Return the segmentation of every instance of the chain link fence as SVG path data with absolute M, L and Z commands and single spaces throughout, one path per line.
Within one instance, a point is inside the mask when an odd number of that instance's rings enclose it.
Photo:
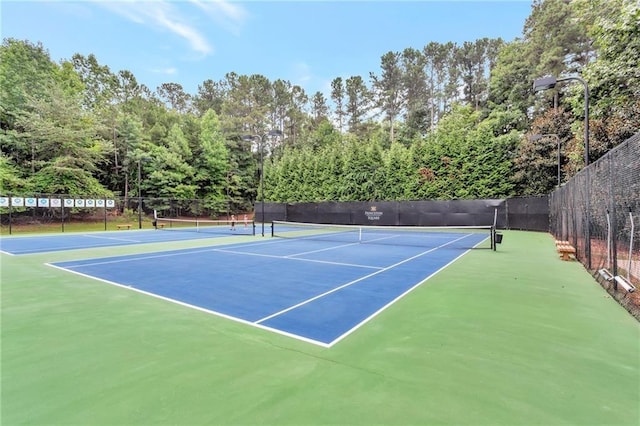
M 577 248 L 576 256 L 585 266 L 618 301 L 640 320 L 640 292 L 634 292 L 632 287 L 626 287 L 626 283 L 640 288 L 640 134 L 639 132 L 586 168 L 550 196 L 550 221 L 551 231 L 556 239 L 569 241 Z
M 46 232 L 72 231 L 77 229 L 85 231 L 90 230 L 98 231 L 118 229 L 118 225 L 129 224 L 133 228 L 150 228 L 155 214 L 159 217 L 176 218 L 226 219 L 232 214 L 241 214 L 253 213 L 238 210 L 237 204 L 230 201 L 218 200 L 152 198 L 148 197 L 106 197 L 102 198 L 88 195 L 42 194 L 19 195 L 13 194 L 0 194 L 0 222 L 4 233 L 12 234 L 19 233 L 24 229 Z

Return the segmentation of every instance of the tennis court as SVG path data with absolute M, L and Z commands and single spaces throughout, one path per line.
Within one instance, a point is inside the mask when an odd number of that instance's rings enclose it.
M 378 313 L 471 248 L 482 246 L 491 236 L 489 229 L 452 229 L 328 226 L 281 223 L 276 234 L 290 237 L 216 247 L 53 263 L 52 266 L 158 297 L 322 346 L 330 347 L 351 333 Z
M 504 231 L 505 240 L 498 250 L 470 250 L 329 348 L 184 306 L 46 265 L 53 264 L 91 268 L 87 263 L 109 257 L 121 266 L 132 261 L 127 275 L 155 275 L 146 285 L 158 284 L 168 258 L 156 258 L 152 268 L 140 268 L 146 255 L 179 255 L 209 249 L 190 266 L 182 260 L 183 282 L 216 259 L 237 267 L 223 266 L 241 288 L 240 269 L 253 268 L 266 290 L 253 298 L 281 302 L 266 293 L 278 291 L 269 282 L 289 273 L 295 262 L 325 266 L 327 252 L 296 256 L 298 240 L 255 236 L 256 245 L 220 238 L 94 248 L 16 256 L 2 255 L 2 424 L 168 424 L 481 424 L 490 425 L 573 424 L 637 425 L 639 420 L 640 330 L 639 323 L 610 298 L 578 262 L 559 261 L 551 235 L 545 233 Z M 331 257 L 332 262 L 372 266 L 369 274 L 440 245 L 399 248 L 367 244 Z M 434 255 L 445 255 L 446 247 L 407 262 L 407 270 L 394 272 L 384 287 L 403 282 L 410 287 L 421 262 Z M 335 266 L 327 269 L 345 281 L 368 273 Z M 374 295 L 358 296 L 349 309 L 365 316 L 358 304 L 370 305 Z M 251 322 L 263 313 L 243 298 L 232 297 L 241 306 L 251 306 Z M 307 241 L 304 245 L 335 246 L 348 243 Z M 367 251 L 374 246 L 397 257 L 390 258 Z M 259 259 L 279 261 L 280 268 L 267 268 Z M 278 241 L 267 253 L 266 244 Z M 108 266 L 95 265 L 103 273 Z
M 152 243 L 235 236 L 247 236 L 256 234 L 254 222 L 236 224 L 232 230 L 230 221 L 211 221 L 160 219 L 158 223 L 158 228 L 153 230 L 135 230 L 80 233 L 72 233 L 52 235 L 24 236 L 0 237 L 0 251 L 7 254 L 16 255 L 22 255 L 47 252 L 84 249 Z

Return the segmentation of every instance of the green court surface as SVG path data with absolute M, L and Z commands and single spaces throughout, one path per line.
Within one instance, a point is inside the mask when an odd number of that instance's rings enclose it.
M 1 405 L 2 425 L 88 425 L 303 424 L 598 425 L 640 425 L 640 324 L 613 300 L 577 262 L 559 261 L 551 235 L 507 230 L 497 252 L 476 249 L 430 279 L 329 350 L 47 266 L 48 262 L 205 245 L 204 241 L 197 241 L 1 257 L 2 322 Z

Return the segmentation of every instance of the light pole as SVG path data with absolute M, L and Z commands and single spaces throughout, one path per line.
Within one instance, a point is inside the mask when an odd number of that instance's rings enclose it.
M 533 81 L 533 91 L 536 92 L 549 89 L 554 88 L 558 82 L 568 81 L 572 80 L 579 81 L 584 87 L 584 108 L 585 114 L 584 123 L 585 159 L 585 169 L 589 163 L 589 92 L 587 84 L 582 78 L 575 76 L 571 76 L 569 77 L 561 78 L 557 79 L 556 77 L 544 77 Z
M 554 88 L 558 82 L 569 81 L 578 81 L 584 86 L 584 135 L 585 151 L 584 155 L 586 179 L 586 186 L 585 190 L 586 198 L 586 225 L 585 236 L 586 242 L 585 246 L 586 264 L 587 269 L 591 269 L 591 252 L 590 229 L 590 182 L 588 164 L 589 166 L 589 90 L 586 81 L 580 77 L 576 76 L 570 76 L 562 78 L 558 78 L 550 76 L 534 80 L 533 85 L 533 91 L 536 92 L 549 89 Z
M 543 138 L 548 137 L 552 137 L 556 139 L 557 143 L 557 187 L 560 187 L 561 179 L 561 142 L 559 136 L 556 134 L 535 134 L 529 137 L 530 141 L 534 142 Z
M 137 160 L 137 176 L 138 198 L 138 217 L 139 229 L 142 229 L 142 210 L 141 205 L 142 207 L 141 188 L 141 161 L 149 161 L 150 158 L 142 157 Z
M 264 233 L 265 214 L 264 206 L 265 202 L 264 197 L 265 197 L 264 190 L 264 141 L 267 136 L 282 136 L 282 132 L 279 130 L 271 130 L 261 136 L 255 135 L 246 135 L 241 137 L 245 140 L 255 140 L 259 143 L 260 165 L 260 176 L 261 208 L 261 234 L 264 238 L 265 232 Z

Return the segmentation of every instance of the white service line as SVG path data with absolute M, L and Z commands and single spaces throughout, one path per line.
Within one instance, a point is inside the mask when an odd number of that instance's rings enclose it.
M 129 242 L 138 243 L 142 243 L 146 241 L 124 238 L 104 237 L 102 236 L 86 234 L 81 235 L 84 237 L 99 239 L 110 240 Z
M 308 254 L 317 253 L 319 252 L 332 250 L 340 248 L 347 247 L 355 245 L 359 245 L 361 243 L 357 242 L 359 243 L 352 243 L 339 245 L 326 248 L 309 251 L 297 253 L 285 256 L 285 257 L 290 258 L 291 258 Z
M 468 234 L 459 238 L 423 252 L 384 268 L 377 271 L 354 280 L 337 287 L 301 302 L 297 304 L 275 313 L 256 321 L 256 323 L 260 323 L 283 314 L 290 311 L 333 293 L 376 275 L 391 269 L 429 253 L 456 242 L 467 237 L 472 234 Z
M 246 252 L 229 250 L 221 249 L 213 249 L 213 251 L 242 255 L 272 258 L 298 261 L 327 264 L 339 266 L 346 266 L 379 270 L 383 268 L 381 267 L 357 264 L 345 263 L 330 261 L 326 261 L 311 259 L 296 258 L 289 255 L 285 256 L 277 255 L 272 255 Z

